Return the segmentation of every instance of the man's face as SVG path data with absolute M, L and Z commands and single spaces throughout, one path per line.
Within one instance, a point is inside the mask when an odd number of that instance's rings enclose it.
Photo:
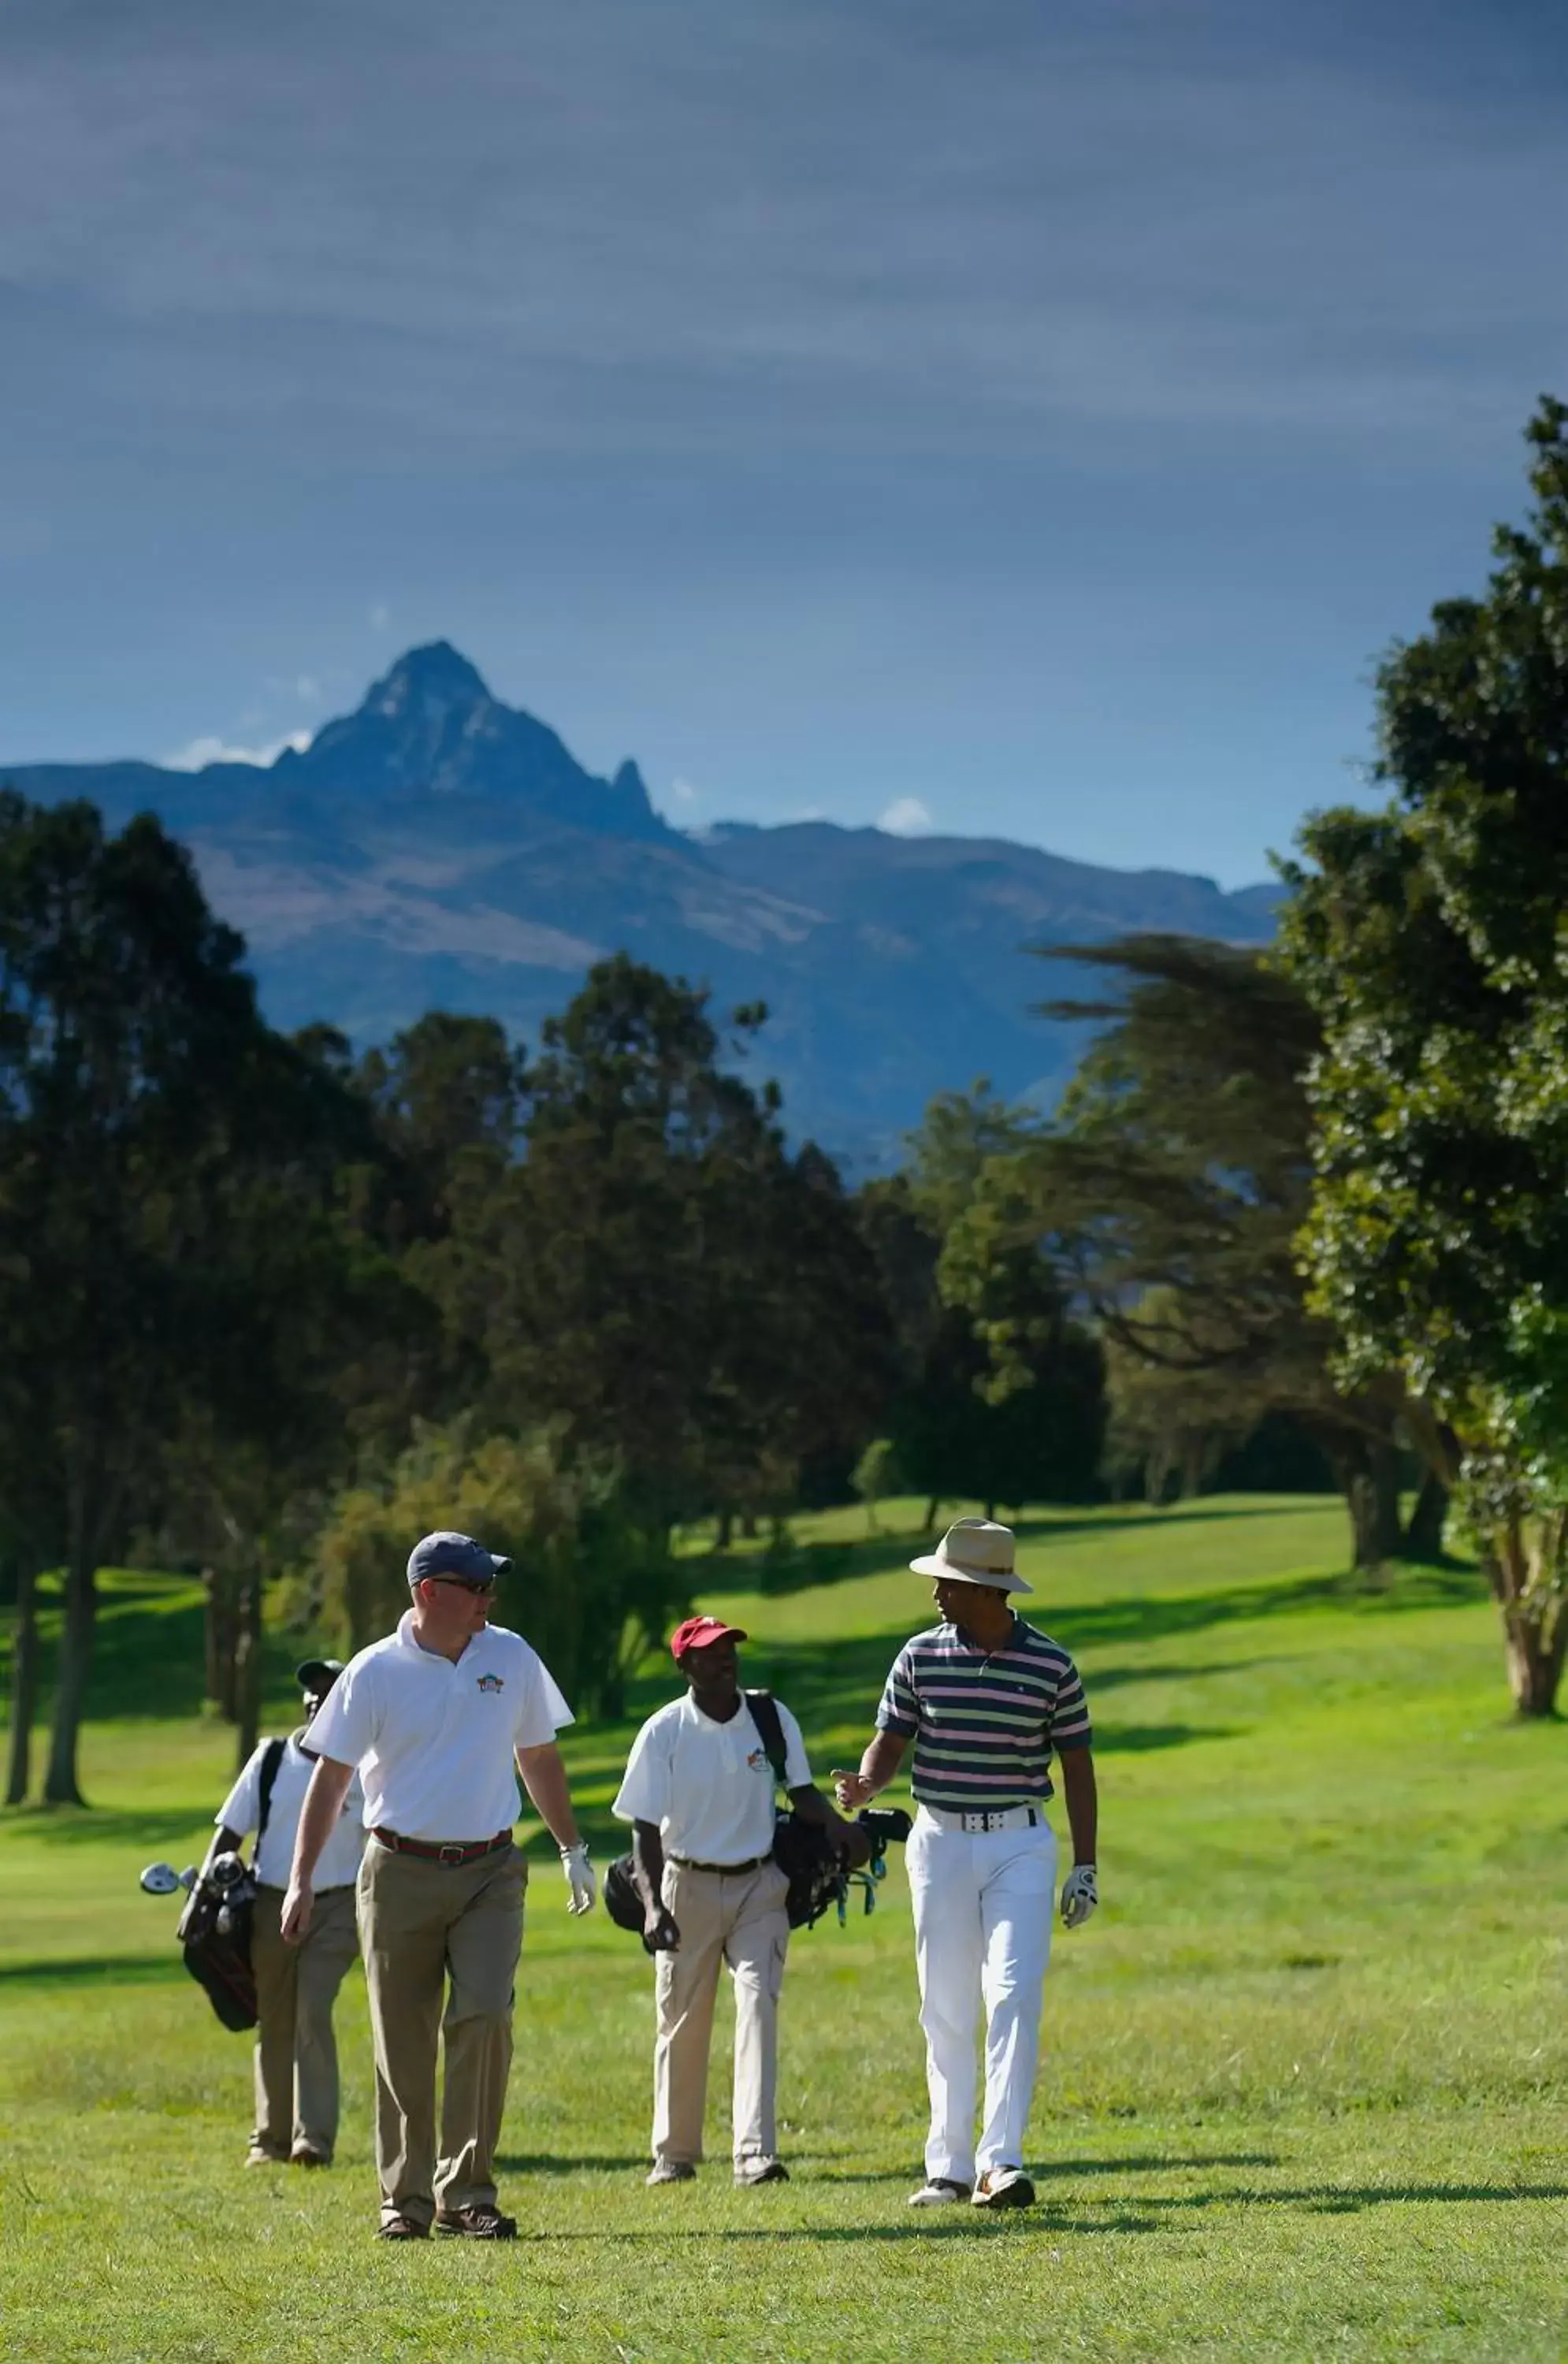
M 695 1690 L 709 1692 L 729 1691 L 738 1685 L 738 1645 L 733 1636 L 725 1635 L 697 1647 L 689 1648 L 682 1655 L 680 1670 Z
M 1006 1596 L 998 1589 L 960 1580 L 937 1578 L 933 1588 L 933 1599 L 944 1622 L 961 1624 L 972 1623 L 977 1608 L 994 1608 L 1005 1602 Z
M 306 1688 L 303 1693 L 304 1711 L 307 1722 L 313 1721 L 328 1695 L 332 1686 L 328 1684 L 322 1687 Z
M 443 1576 L 423 1578 L 417 1589 L 428 1621 L 446 1638 L 464 1637 L 485 1630 L 494 1600 L 495 1580 L 481 1588 L 473 1578 Z

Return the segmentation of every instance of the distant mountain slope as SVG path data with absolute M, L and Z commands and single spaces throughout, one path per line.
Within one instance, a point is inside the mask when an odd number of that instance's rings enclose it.
M 0 766 L 0 776 L 39 801 L 88 797 L 116 823 L 150 808 L 191 844 L 214 906 L 246 934 L 269 1016 L 286 1028 L 325 1017 L 361 1042 L 382 1039 L 430 1006 L 493 1012 L 529 1041 L 593 961 L 616 948 L 712 986 L 717 1009 L 762 998 L 773 1011 L 755 1064 L 782 1082 L 791 1130 L 814 1135 L 861 1169 L 889 1160 L 933 1093 L 988 1075 L 1004 1093 L 1053 1096 L 1078 1055 L 1078 1031 L 1031 1018 L 1029 1004 L 1072 986 L 1068 975 L 1047 976 L 1025 948 L 1158 929 L 1261 942 L 1272 933 L 1273 887 L 1223 893 L 1209 880 L 1170 872 L 1103 870 L 1003 841 L 897 836 L 814 822 L 768 829 L 728 823 L 693 839 L 671 829 L 654 810 L 634 763 L 607 781 L 587 773 L 547 726 L 496 701 L 468 661 L 443 641 L 406 653 L 350 714 L 268 767 L 217 764 L 194 775 L 145 764 Z

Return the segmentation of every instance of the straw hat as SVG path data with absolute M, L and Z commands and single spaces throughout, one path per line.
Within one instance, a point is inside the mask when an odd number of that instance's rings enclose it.
M 982 1519 L 964 1518 L 951 1525 L 933 1553 L 910 1561 L 912 1571 L 940 1578 L 968 1582 L 1012 1593 L 1032 1593 L 1034 1588 L 1014 1570 L 1015 1536 L 1006 1525 Z

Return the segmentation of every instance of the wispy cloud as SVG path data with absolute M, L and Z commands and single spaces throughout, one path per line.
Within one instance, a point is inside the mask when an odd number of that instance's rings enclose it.
M 250 746 L 236 744 L 216 735 L 197 736 L 183 747 L 160 759 L 168 769 L 195 772 L 214 764 L 235 764 L 264 767 L 272 764 L 286 747 L 303 753 L 310 745 L 313 733 L 306 730 L 298 730 L 269 743 Z
M 671 782 L 671 794 L 675 804 L 689 810 L 701 802 L 701 793 L 695 786 L 683 777 L 677 776 Z
M 1406 435 L 1415 419 L 1452 431 L 1511 386 L 1509 352 L 1556 321 L 1556 238 L 1566 185 L 1560 95 L 1518 72 L 1482 84 L 1463 71 L 1470 28 L 1454 10 L 1416 67 L 1391 74 L 1375 41 L 1301 43 L 1293 10 L 1220 10 L 1206 40 L 1194 8 L 995 8 L 965 38 L 882 6 L 756 11 L 683 0 L 639 13 L 593 0 L 520 30 L 510 9 L 467 11 L 462 39 L 431 50 L 427 0 L 342 0 L 329 12 L 284 0 L 264 19 L 153 6 L 132 42 L 107 15 L 95 46 L 36 10 L 0 95 L 0 281 L 88 309 L 97 341 L 158 334 L 135 366 L 164 365 L 183 414 L 233 401 L 261 418 L 395 422 L 516 445 L 699 445 L 715 435 L 771 449 L 782 404 L 795 443 L 917 434 L 962 449 L 982 422 L 1027 433 L 1042 419 L 1246 424 Z M 812 123 L 812 169 L 800 165 L 801 117 Z
M 876 826 L 884 832 L 903 836 L 911 836 L 929 832 L 933 827 L 932 817 L 925 803 L 917 797 L 905 797 L 894 800 L 880 816 Z
M 0 663 L 4 749 L 67 754 L 183 742 L 203 713 L 231 720 L 181 758 L 253 753 L 285 723 L 350 705 L 399 639 L 447 634 L 603 766 L 634 749 L 651 779 L 702 778 L 700 802 L 662 792 L 671 820 L 788 813 L 798 787 L 856 822 L 901 804 L 1100 858 L 1192 862 L 1244 879 L 1365 739 L 1366 656 L 1485 563 L 1486 522 L 1518 507 L 1518 432 L 1539 389 L 1568 381 L 1560 227 L 1568 212 L 1568 48 L 1546 0 L 1431 0 L 1411 40 L 1395 7 L 1292 0 L 862 0 L 577 2 L 561 10 L 481 0 L 434 19 L 428 0 L 273 0 L 265 11 L 172 0 L 17 0 L 0 11 L 0 564 L 15 585 Z M 241 722 L 258 681 L 277 677 L 262 719 Z

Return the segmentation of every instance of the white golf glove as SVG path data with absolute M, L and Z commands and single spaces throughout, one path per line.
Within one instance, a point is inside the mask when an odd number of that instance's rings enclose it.
M 575 1845 L 560 1849 L 564 1874 L 572 1891 L 569 1912 L 573 1915 L 584 1914 L 594 1907 L 597 1895 L 597 1883 L 586 1843 L 580 1842 Z
M 1097 1907 L 1096 1867 L 1093 1865 L 1077 1865 L 1071 1870 L 1062 1885 L 1060 1902 L 1062 1921 L 1068 1929 L 1080 1927 Z

